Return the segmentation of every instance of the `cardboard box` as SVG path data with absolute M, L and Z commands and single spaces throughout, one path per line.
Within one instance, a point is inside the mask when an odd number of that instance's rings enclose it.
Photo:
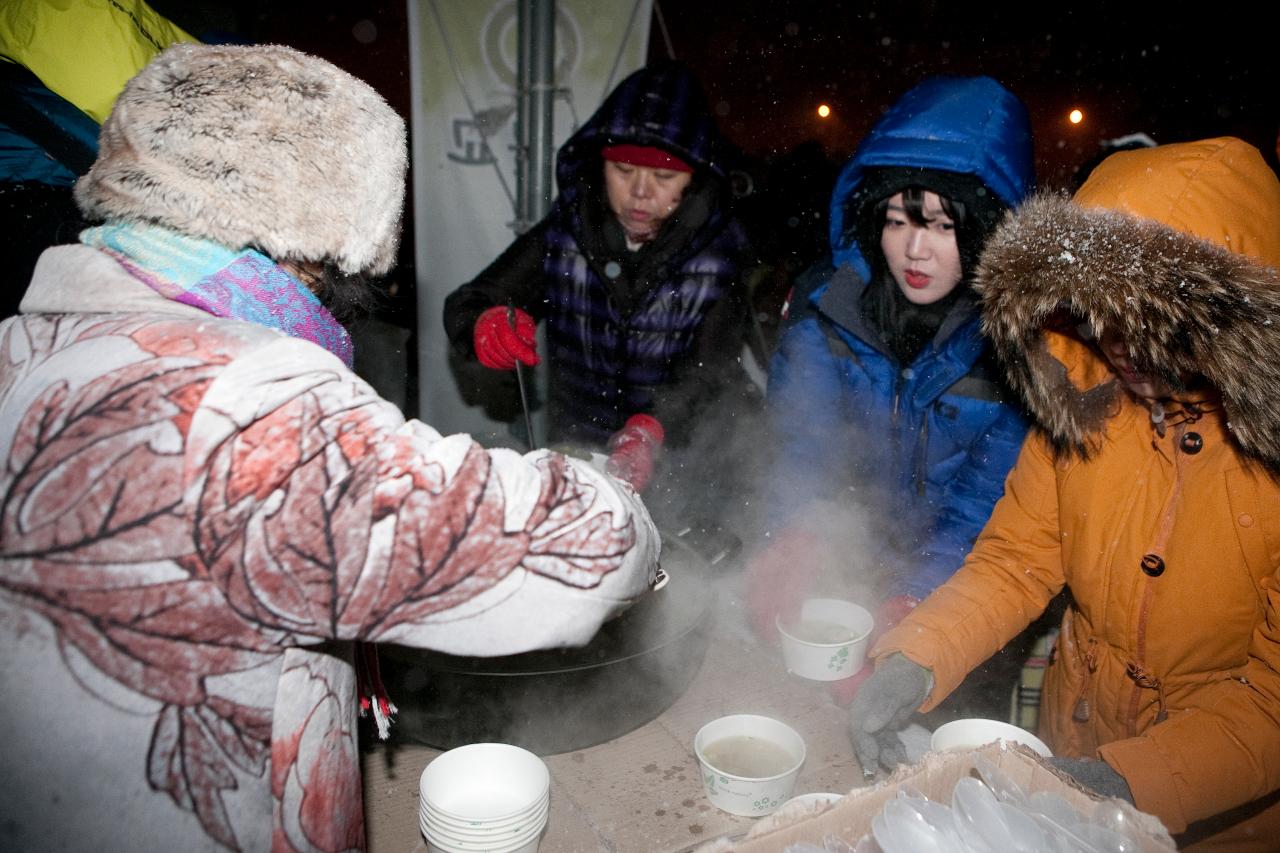
M 853 789 L 844 799 L 832 805 L 807 806 L 796 803 L 760 820 L 743 838 L 717 840 L 700 847 L 696 853 L 778 853 L 794 842 L 806 841 L 821 846 L 825 837 L 833 835 L 852 844 L 871 831 L 871 821 L 904 785 L 935 801 L 950 805 L 953 787 L 963 777 L 977 774 L 974 755 L 983 755 L 1028 794 L 1043 790 L 1056 793 L 1085 815 L 1103 798 L 1083 788 L 1022 745 L 999 742 L 968 752 L 929 752 L 915 765 L 901 768 L 889 778 L 873 786 Z M 1164 826 L 1156 817 L 1139 811 L 1126 803 L 1116 801 L 1131 815 L 1142 853 L 1169 853 L 1177 849 Z

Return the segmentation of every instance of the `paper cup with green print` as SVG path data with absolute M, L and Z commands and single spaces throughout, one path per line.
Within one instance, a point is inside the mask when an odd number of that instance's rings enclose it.
M 704 788 L 712 805 L 731 814 L 752 817 L 763 816 L 776 810 L 791 797 L 806 754 L 804 740 L 794 729 L 780 721 L 760 715 L 739 714 L 719 718 L 704 725 L 695 735 L 694 748 L 700 767 Z
M 868 640 L 874 626 L 874 617 L 868 610 L 851 601 L 827 598 L 812 598 L 803 602 L 797 617 L 786 621 L 780 616 L 777 623 L 785 667 L 793 674 L 817 681 L 836 681 L 850 677 L 858 672 L 864 664 Z

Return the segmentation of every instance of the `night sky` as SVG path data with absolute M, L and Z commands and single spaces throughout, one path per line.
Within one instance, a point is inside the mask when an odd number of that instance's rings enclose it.
M 650 38 L 650 58 L 675 57 L 687 63 L 704 82 L 722 129 L 743 152 L 757 182 L 753 215 L 763 216 L 762 238 L 783 244 L 763 248 L 811 258 L 825 251 L 824 213 L 829 201 L 830 177 L 882 111 L 911 86 L 931 74 L 990 74 L 1023 99 L 1032 117 L 1041 187 L 1068 187 L 1078 168 L 1096 155 L 1101 141 L 1141 131 L 1164 143 L 1231 133 L 1257 145 L 1274 168 L 1280 117 L 1280 72 L 1276 71 L 1277 36 L 1269 22 L 1250 19 L 1236 6 L 1228 17 L 1209 4 L 1196 8 L 1194 18 L 1170 15 L 1172 4 L 1011 2 L 992 0 L 979 4 L 922 0 L 697 0 L 656 0 Z M 153 0 L 154 7 L 198 35 L 221 30 L 249 41 L 284 43 L 326 58 L 370 82 L 407 118 L 410 108 L 406 3 L 281 0 L 264 4 L 233 0 Z M 413 317 L 411 240 L 403 245 L 391 313 Z M 810 141 L 802 168 L 775 166 Z M 1065 117 L 1073 106 L 1086 112 L 1085 122 L 1072 126 Z M 829 120 L 818 120 L 815 107 L 825 102 L 834 110 Z M 814 150 L 822 156 L 821 168 L 813 170 Z
M 1274 167 L 1280 118 L 1280 75 L 1274 62 L 1280 43 L 1270 22 L 1250 18 L 1239 5 L 1218 18 L 1211 3 L 1195 7 L 1194 16 L 1170 14 L 1170 3 L 988 1 L 980 4 L 926 0 L 656 0 L 650 38 L 651 58 L 666 57 L 669 45 L 704 80 L 723 129 L 748 156 L 766 160 L 808 139 L 816 139 L 835 160 L 845 158 L 881 111 L 913 84 L 932 74 L 990 74 L 1024 99 L 1033 118 L 1041 185 L 1064 185 L 1079 164 L 1094 155 L 1101 140 L 1141 131 L 1164 143 L 1223 134 L 1237 135 L 1260 147 Z M 328 0 L 257 3 L 190 0 L 152 3 L 194 31 L 220 27 L 259 41 L 280 41 L 331 59 L 374 85 L 407 117 L 409 104 L 405 2 L 352 3 Z M 1070 125 L 1064 116 L 1075 105 L 1087 113 L 1082 125 Z M 821 122 L 814 111 L 821 101 L 832 105 L 833 117 Z M 373 23 L 373 40 L 357 24 Z
M 1234 12 L 1229 20 L 1213 20 L 1211 4 L 1196 7 L 1196 17 L 1172 17 L 1170 4 L 991 2 L 766 2 L 750 0 L 657 3 L 677 57 L 687 61 L 705 81 L 724 130 L 747 152 L 765 158 L 812 136 L 835 158 L 847 156 L 881 111 L 913 84 L 932 74 L 990 74 L 1023 99 L 1032 115 L 1041 184 L 1063 185 L 1078 165 L 1097 152 L 1099 141 L 1141 131 L 1164 143 L 1231 133 L 1254 143 L 1276 165 L 1275 141 L 1280 124 L 1280 75 L 1275 71 L 1276 33 L 1272 27 Z M 666 40 L 657 24 L 650 35 L 653 56 L 667 55 Z M 1081 125 L 1070 125 L 1065 116 L 1076 105 L 1087 114 Z M 821 101 L 832 105 L 832 118 L 819 121 L 814 110 Z

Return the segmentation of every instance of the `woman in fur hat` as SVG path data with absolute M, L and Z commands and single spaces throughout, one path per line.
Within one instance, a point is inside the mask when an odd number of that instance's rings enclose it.
M 1005 211 L 1020 202 L 1033 183 L 1030 125 L 1022 102 L 991 78 L 942 78 L 927 80 L 904 95 L 872 129 L 838 177 L 831 205 L 832 260 L 802 277 L 795 290 L 769 377 L 767 408 L 780 453 L 769 488 L 769 543 L 749 564 L 746 595 L 758 631 L 773 637 L 775 615 L 788 613 L 824 583 L 848 593 L 846 571 L 857 581 L 880 581 L 880 626 L 894 621 L 951 573 L 985 522 L 1027 430 L 1027 419 L 992 363 L 990 348 L 980 331 L 976 297 L 970 283 L 983 242 Z M 857 542 L 841 542 L 852 527 L 851 515 L 868 518 L 874 533 Z M 824 517 L 816 508 L 834 500 L 834 516 Z M 840 685 L 837 695 L 847 701 L 855 682 Z M 819 577 L 829 567 L 834 578 Z
M 281 46 L 223 47 L 184 44 L 167 49 L 128 83 L 103 126 L 98 160 L 76 186 L 77 202 L 96 227 L 42 255 L 18 316 L 0 327 L 0 700 L 4 736 L 0 820 L 6 849 L 211 850 L 353 850 L 365 843 L 357 749 L 357 639 L 484 656 L 585 643 L 600 625 L 648 589 L 656 574 L 657 532 L 635 493 L 585 463 L 544 452 L 486 451 L 464 434 L 443 438 L 428 425 L 408 421 L 352 372 L 351 340 L 337 318 L 395 261 L 407 162 L 404 122 L 370 87 L 328 63 Z M 391 708 L 375 695 L 370 709 L 383 731 Z
M 640 69 L 625 79 L 558 152 L 556 173 L 560 191 L 546 219 L 520 237 L 482 273 L 447 297 L 444 326 L 458 354 L 500 371 L 539 363 L 534 326 L 545 321 L 549 364 L 549 443 L 613 451 L 610 465 L 640 489 L 649 481 L 656 445 L 687 446 L 703 417 L 733 400 L 726 395 L 750 385 L 740 361 L 750 315 L 739 275 L 746 246 L 744 232 L 730 211 L 729 146 L 718 131 L 698 80 L 680 63 L 663 63 Z
M 901 750 L 893 731 L 918 707 L 927 711 L 1036 616 L 1064 585 L 1072 595 L 1044 684 L 1040 731 L 1063 769 L 1099 792 L 1126 797 L 1161 820 L 1187 849 L 1275 850 L 1280 834 L 1280 454 L 1280 230 L 1280 183 L 1255 148 L 1237 139 L 1219 138 L 1113 154 L 1094 171 L 1072 200 L 1050 195 L 1027 203 L 998 231 L 983 256 L 978 277 L 985 328 L 1037 425 L 1009 476 L 1006 492 L 962 568 L 873 648 L 877 672 L 863 687 L 850 713 L 853 738 L 864 769 L 892 763 Z

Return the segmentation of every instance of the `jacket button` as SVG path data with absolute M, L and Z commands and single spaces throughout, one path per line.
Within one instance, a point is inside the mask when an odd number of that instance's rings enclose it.
M 1238 523 L 1243 527 L 1251 527 L 1254 522 L 1253 516 L 1247 513 L 1243 513 L 1238 516 Z
M 1159 555 L 1152 553 L 1148 553 L 1142 557 L 1141 564 L 1142 571 L 1150 577 L 1159 577 L 1165 572 L 1165 562 Z
M 1187 432 L 1180 438 L 1180 446 L 1183 452 L 1193 456 L 1202 450 L 1204 444 L 1202 436 L 1198 433 L 1194 432 Z

